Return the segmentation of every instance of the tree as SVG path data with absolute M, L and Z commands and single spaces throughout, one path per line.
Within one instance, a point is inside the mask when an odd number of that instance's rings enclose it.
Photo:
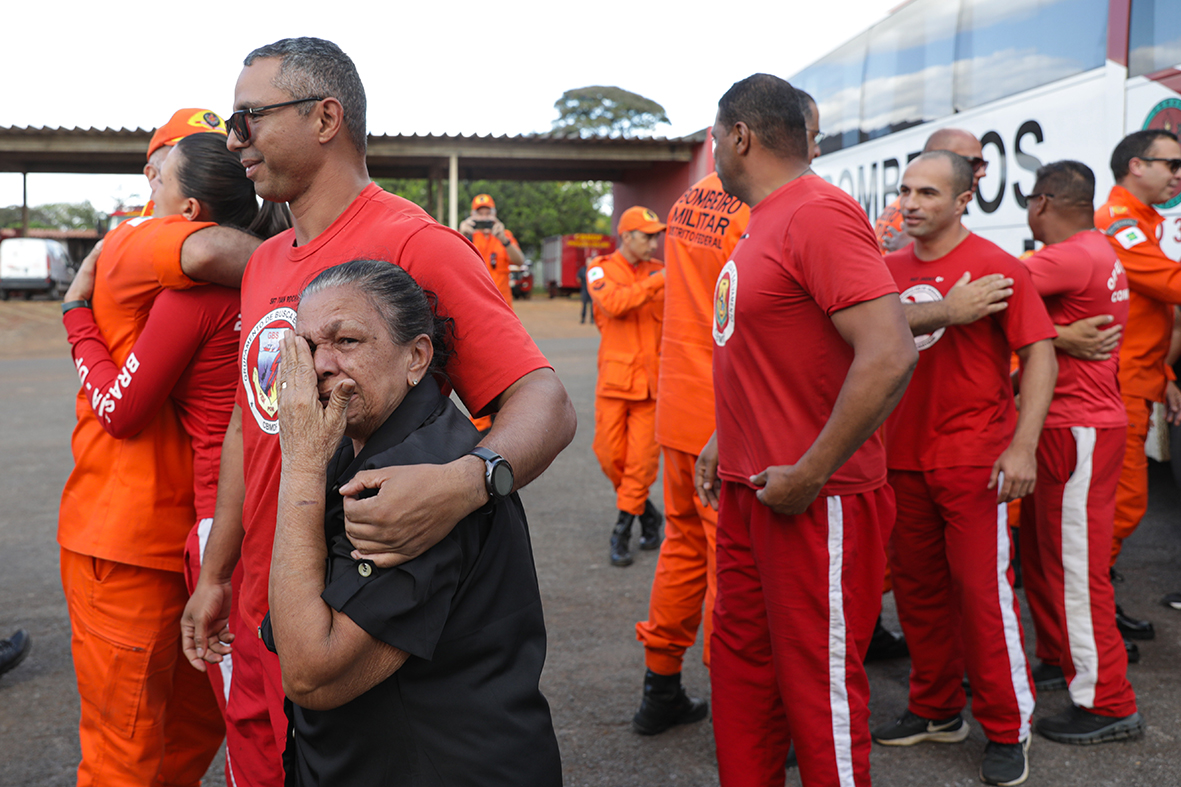
M 566 91 L 554 105 L 560 116 L 553 123 L 553 131 L 567 135 L 584 137 L 599 136 L 629 137 L 638 132 L 652 132 L 658 125 L 670 123 L 664 107 L 650 99 L 615 86 L 590 86 Z
M 610 192 L 610 183 L 594 181 L 580 182 L 542 181 L 478 180 L 459 182 L 459 217 L 468 216 L 472 199 L 476 194 L 487 193 L 493 196 L 497 206 L 497 216 L 514 235 L 526 256 L 539 260 L 542 242 L 548 236 L 585 232 L 610 233 L 610 217 L 599 210 L 603 200 Z M 426 180 L 404 179 L 377 180 L 381 187 L 416 203 L 433 214 L 436 206 L 426 204 L 427 193 Z
M 46 229 L 79 230 L 95 229 L 100 216 L 99 212 L 88 201 L 83 203 L 56 203 L 29 207 L 29 224 L 31 228 Z M 22 206 L 15 205 L 0 209 L 0 227 L 9 228 L 20 227 L 22 223 Z

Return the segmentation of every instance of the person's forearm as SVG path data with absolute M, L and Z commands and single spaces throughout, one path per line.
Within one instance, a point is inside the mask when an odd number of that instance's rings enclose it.
M 1173 366 L 1181 355 L 1181 307 L 1174 307 L 1175 311 L 1173 329 L 1171 335 L 1170 347 L 1165 360 L 1166 365 Z
M 243 507 L 245 496 L 241 411 L 236 405 L 226 432 L 221 454 L 216 508 L 211 530 L 202 561 L 201 580 L 225 584 L 230 582 L 233 571 L 239 560 L 244 536 L 243 517 Z
M 1021 405 L 1018 415 L 1017 424 L 1011 444 L 1027 450 L 1035 451 L 1052 398 L 1057 376 L 1058 366 L 1052 342 L 1046 339 L 1016 350 L 1022 362 L 1021 389 Z
M 942 302 L 932 302 L 928 303 L 903 303 L 903 310 L 912 334 L 918 336 L 934 332 L 951 324 L 951 319 L 947 305 Z
M 523 487 L 539 476 L 572 440 L 576 430 L 577 420 L 573 406 L 563 385 L 552 369 L 540 369 L 527 374 L 507 389 L 498 399 L 498 412 L 492 428 L 481 444 L 505 457 L 513 467 L 516 489 Z M 479 463 L 481 490 L 483 486 L 483 464 Z
M 193 280 L 207 282 L 236 288 L 240 287 L 243 273 L 249 257 L 262 242 L 259 238 L 242 231 L 226 227 L 215 226 L 206 228 L 193 233 L 186 238 L 181 248 L 181 268 L 184 274 Z
M 519 266 L 524 264 L 524 256 L 521 250 L 511 243 L 507 244 L 504 244 L 511 263 Z

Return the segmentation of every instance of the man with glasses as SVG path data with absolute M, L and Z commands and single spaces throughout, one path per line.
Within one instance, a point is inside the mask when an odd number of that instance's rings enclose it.
M 1166 403 L 1169 423 L 1181 423 L 1181 397 L 1172 368 L 1166 363 L 1174 321 L 1174 304 L 1181 304 L 1181 266 L 1162 252 L 1157 234 L 1164 219 L 1152 205 L 1171 201 L 1181 186 L 1181 146 L 1176 135 L 1160 128 L 1132 132 L 1117 145 L 1109 162 L 1116 182 L 1107 200 L 1095 213 L 1095 225 L 1104 232 L 1127 274 L 1130 290 L 1127 328 L 1119 359 L 1120 387 L 1128 417 L 1127 444 L 1116 497 L 1115 527 L 1110 561 L 1113 568 L 1124 540 L 1135 530 L 1148 506 L 1148 480 L 1145 442 L 1154 402 Z M 1124 637 L 1151 639 L 1154 633 L 1150 622 L 1123 617 L 1117 606 Z
M 1127 679 L 1127 656 L 1116 624 L 1114 596 L 1108 572 L 1116 490 L 1124 449 L 1127 418 L 1119 387 L 1116 355 L 1101 361 L 1080 360 L 1058 350 L 1058 381 L 1037 449 L 1037 489 L 1022 502 L 1020 534 L 1024 585 L 1037 635 L 1038 664 L 1032 671 L 1038 691 L 1069 687 L 1072 704 L 1056 715 L 1038 720 L 1036 729 L 1045 737 L 1061 743 L 1088 744 L 1120 740 L 1143 734 L 1143 723 L 1137 709 L 1135 693 Z M 1035 239 L 1046 245 L 1023 262 L 1053 321 L 1067 322 L 1098 314 L 1112 314 L 1120 325 L 1128 316 L 1128 282 L 1121 263 L 1093 222 L 1094 175 L 1088 166 L 1075 161 L 1062 161 L 1042 166 L 1027 201 L 1029 225 Z
M 205 552 L 203 570 L 182 622 L 185 655 L 191 662 L 221 660 L 215 637 L 236 602 L 246 631 L 256 629 L 268 609 L 268 583 L 276 517 L 281 450 L 272 384 L 282 360 L 278 350 L 285 331 L 293 329 L 298 295 L 307 281 L 328 267 L 354 259 L 384 260 L 400 266 L 437 297 L 439 309 L 456 322 L 455 354 L 445 372 L 472 414 L 500 413 L 482 444 L 491 457 L 468 456 L 445 465 L 414 465 L 361 472 L 343 488 L 347 532 L 364 566 L 393 567 L 417 556 L 447 536 L 458 521 L 494 498 L 491 469 L 509 460 L 518 489 L 538 476 L 573 437 L 576 417 L 563 386 L 485 272 L 483 261 L 462 235 L 438 224 L 415 204 L 385 192 L 369 180 L 366 164 L 366 97 L 353 61 L 333 43 L 313 38 L 283 39 L 249 53 L 237 83 L 227 145 L 239 153 L 260 197 L 290 204 L 295 227 L 266 241 L 252 257 L 242 283 L 242 380 L 223 451 L 217 510 Z M 241 727 L 242 749 L 227 749 L 228 756 L 251 767 L 234 771 L 237 785 L 281 785 L 288 726 L 278 659 L 250 635 L 234 640 L 234 679 L 227 707 L 227 723 Z M 231 598 L 230 577 L 240 558 L 243 570 L 240 597 Z

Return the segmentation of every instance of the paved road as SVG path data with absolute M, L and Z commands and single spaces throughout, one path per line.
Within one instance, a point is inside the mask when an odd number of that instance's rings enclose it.
M 523 305 L 523 317 L 564 380 L 577 407 L 580 425 L 576 439 L 544 476 L 523 492 L 532 530 L 549 631 L 549 657 L 542 685 L 552 705 L 568 785 L 713 785 L 718 782 L 709 721 L 646 739 L 631 733 L 628 723 L 638 704 L 643 669 L 641 649 L 634 639 L 634 621 L 644 618 L 656 554 L 640 552 L 634 566 L 618 570 L 607 563 L 607 537 L 614 518 L 613 495 L 591 452 L 595 331 L 577 324 L 578 303 L 540 301 Z M 33 634 L 35 648 L 26 662 L 0 679 L 0 785 L 70 785 L 77 760 L 77 697 L 69 654 L 69 632 L 54 539 L 59 493 L 71 466 L 68 444 L 77 382 L 54 321 L 41 318 L 37 331 L 30 334 L 26 312 L 5 311 L 53 304 L 0 304 L 0 360 L 0 445 L 0 636 L 22 626 Z M 1166 472 L 1154 473 L 1150 515 L 1126 546 L 1120 566 L 1128 580 L 1116 590 L 1127 611 L 1153 618 L 1159 634 L 1155 642 L 1142 643 L 1143 661 L 1130 669 L 1149 728 L 1144 740 L 1089 748 L 1067 747 L 1036 738 L 1032 748 L 1030 785 L 1181 785 L 1178 769 L 1181 729 L 1181 693 L 1177 665 L 1181 657 L 1181 615 L 1158 606 L 1160 594 L 1181 588 L 1181 539 L 1178 494 Z M 972 735 L 960 746 L 923 745 L 906 750 L 874 749 L 873 772 L 876 785 L 974 785 L 984 740 L 974 722 Z M 904 707 L 908 661 L 870 667 L 872 723 L 889 720 Z M 697 694 L 709 691 L 699 646 L 689 653 L 684 681 Z M 1036 716 L 1052 714 L 1068 703 L 1065 692 L 1040 697 Z M 14 346 L 18 329 L 22 343 L 37 337 L 38 352 Z M 215 762 L 205 783 L 224 784 Z M 787 784 L 799 784 L 796 771 L 787 772 Z M 897 627 L 887 598 L 887 623 Z

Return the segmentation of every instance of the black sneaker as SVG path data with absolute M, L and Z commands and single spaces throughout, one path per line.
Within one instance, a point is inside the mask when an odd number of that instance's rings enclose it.
M 1039 720 L 1035 725 L 1037 730 L 1042 736 L 1059 743 L 1085 745 L 1122 740 L 1141 737 L 1144 732 L 1144 724 L 1141 715 L 1137 712 L 1124 717 L 1113 717 L 1100 715 L 1075 705 L 1071 706 L 1059 714 Z
M 0 675 L 14 668 L 22 662 L 28 654 L 31 644 L 31 639 L 26 631 L 22 629 L 17 631 L 7 639 L 0 639 Z
M 1150 621 L 1134 618 L 1124 613 L 1121 606 L 1116 604 L 1116 618 L 1117 626 L 1124 638 L 1135 640 L 1152 640 L 1155 636 L 1154 626 Z
M 895 634 L 884 627 L 879 616 L 867 650 L 865 661 L 867 663 L 875 661 L 890 660 L 907 657 L 909 654 L 907 645 L 903 636 Z
M 1027 736 L 1022 742 L 1011 744 L 998 743 L 990 740 L 987 744 L 981 766 L 980 777 L 984 783 L 1001 787 L 1009 787 L 1024 783 L 1028 777 L 1028 750 L 1031 738 Z
M 1031 671 L 1036 691 L 1046 691 L 1066 689 L 1067 683 L 1063 671 L 1060 666 L 1039 662 Z
M 1162 604 L 1167 607 L 1177 610 L 1181 610 L 1181 592 L 1174 592 L 1166 595 L 1162 598 Z
M 959 714 L 945 720 L 931 720 L 920 717 L 907 710 L 896 721 L 879 727 L 872 732 L 873 740 L 883 745 L 902 746 L 909 746 L 925 741 L 945 743 L 957 743 L 963 741 L 969 734 L 969 726 Z

